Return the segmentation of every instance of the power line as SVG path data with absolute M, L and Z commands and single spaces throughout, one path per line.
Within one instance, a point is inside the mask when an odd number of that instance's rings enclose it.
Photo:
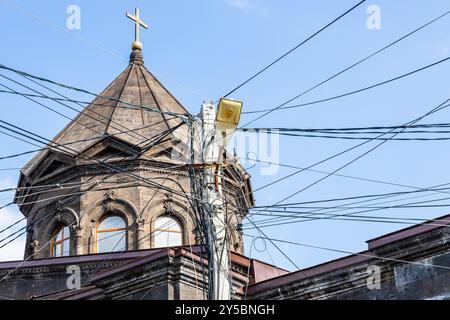
M 20 264 L 13 270 L 12 270 L 5 275 L 1 280 L 0 278 L 0 282 L 7 278 L 10 274 L 17 270 L 21 265 L 32 257 L 38 252 L 44 248 L 51 240 L 50 238 L 49 242 L 40 248 L 39 250 L 28 257 Z M 18 234 L 20 235 L 16 237 L 10 241 L 0 247 L 1 248 L 18 238 L 22 234 Z M 161 184 L 159 188 L 157 190 L 154 195 L 160 190 L 163 185 Z M 164 181 L 168 180 L 169 179 L 168 176 L 166 176 Z M 188 198 L 186 195 L 184 196 L 187 198 Z M 148 203 L 152 200 L 150 199 Z M 72 225 L 75 221 L 71 223 Z M 4 240 L 4 239 L 0 241 L 0 242 Z M 142 210 L 141 215 L 143 212 Z M 105 178 L 107 178 L 106 176 Z M 117 244 L 116 245 L 117 247 Z
M 313 185 L 323 180 L 334 174 L 376 149 L 390 140 L 384 140 L 369 150 L 365 152 L 356 158 L 335 170 L 323 178 L 318 181 L 316 181 Z M 367 140 L 363 142 L 345 150 L 335 154 L 308 167 L 305 169 L 309 169 L 328 161 L 341 155 L 349 152 L 372 141 L 374 138 Z M 404 125 L 405 127 L 410 124 L 415 124 L 415 123 L 432 114 L 441 110 L 450 105 L 446 105 L 450 100 L 448 99 L 422 116 L 411 121 Z M 302 169 L 297 171 L 282 178 L 276 180 L 256 189 L 255 191 L 263 189 L 286 179 L 304 171 L 306 171 Z M 377 136 L 375 138 L 379 138 L 387 134 L 390 134 L 395 130 L 393 129 L 389 131 Z M 279 202 L 284 201 L 293 196 L 303 191 L 305 189 L 301 189 L 301 190 L 285 199 Z M 393 138 L 400 133 L 398 132 L 391 134 L 393 135 L 389 138 Z M 311 187 L 312 185 L 309 185 L 307 188 Z
M 86 128 L 96 133 L 101 133 L 96 131 L 90 127 L 87 127 L 84 123 L 80 123 L 76 121 L 77 117 L 73 120 L 65 115 L 37 101 L 32 98 L 25 96 L 25 98 L 33 102 L 62 116 L 70 120 L 74 123 L 77 123 Z M 0 75 L 1 76 L 22 86 L 26 87 L 26 88 L 35 92 L 40 93 L 40 92 L 18 82 L 3 75 Z M 58 103 L 69 108 L 78 112 L 78 110 L 67 105 L 59 101 L 55 101 Z M 179 127 L 183 124 L 187 124 L 184 120 L 178 125 L 173 128 L 175 129 Z M 23 76 L 27 78 L 29 77 L 33 78 L 35 76 L 26 75 L 19 73 L 22 77 Z M 16 91 L 6 86 L 1 84 L 0 85 L 10 90 Z M 139 136 L 143 137 L 144 141 L 148 138 L 139 134 Z M 128 77 L 131 73 L 134 68 L 131 68 Z M 88 115 L 91 118 L 97 120 L 95 117 Z M 108 118 L 108 123 L 103 123 L 110 126 L 109 120 Z M 121 145 L 127 147 L 124 143 L 120 142 Z M 118 130 L 119 134 L 125 131 Z M 81 114 L 85 114 L 84 110 Z M 40 85 L 46 88 L 46 86 Z M 165 118 L 164 115 L 161 116 Z M 131 131 L 134 133 L 136 131 Z M 30 79 L 28 80 L 35 81 Z M 57 92 L 52 90 L 53 92 Z M 47 88 L 50 90 L 52 89 Z M 97 114 L 99 113 L 94 112 Z M 118 100 L 120 99 L 115 99 Z
M 111 104 L 104 103 L 100 103 L 96 102 L 94 103 L 91 101 L 85 101 L 68 98 L 59 98 L 57 97 L 40 94 L 36 94 L 14 91 L 0 89 L 0 93 L 5 93 L 13 95 L 28 96 L 28 97 L 37 98 L 56 101 L 69 102 L 84 105 L 94 104 L 95 106 L 110 107 L 111 107 Z M 125 109 L 140 110 L 141 108 L 142 107 L 134 106 L 122 106 L 118 105 L 114 108 L 121 109 Z
M 341 94 L 329 97 L 300 104 L 289 106 L 284 106 L 293 100 L 292 99 L 288 102 L 282 104 L 275 108 L 262 110 L 243 112 L 243 114 L 264 113 L 264 114 L 258 117 L 242 126 L 243 127 L 255 122 L 263 117 L 268 114 L 278 110 L 283 110 L 296 108 L 313 105 L 338 99 L 356 94 L 376 88 L 404 78 L 415 74 L 433 67 L 448 61 L 450 57 L 445 58 L 435 62 L 411 71 L 389 79 L 355 90 Z
M 78 116 L 73 120 L 69 117 L 66 116 L 59 113 L 58 114 L 63 116 L 68 119 L 75 122 L 96 133 L 100 133 L 87 126 L 82 123 L 77 122 L 76 119 L 82 115 L 97 121 L 116 130 L 121 131 L 115 127 L 110 124 L 112 123 L 118 125 L 124 129 L 130 129 L 125 126 L 117 122 L 113 119 L 110 119 L 94 110 L 90 109 L 89 113 L 85 112 L 86 110 L 81 111 L 66 104 L 58 100 L 53 100 L 57 103 L 69 109 L 78 113 Z M 20 73 L 19 75 L 40 86 L 64 98 L 68 98 L 67 97 L 48 87 L 32 79 L 27 77 Z M 36 93 L 41 94 L 42 93 L 11 78 L 4 75 L 0 74 L 0 76 L 10 81 L 26 88 Z M 46 106 L 33 99 L 27 96 L 22 96 L 25 98 L 41 106 L 45 107 Z M 102 121 L 95 117 L 89 114 L 90 112 L 106 120 L 106 122 Z M 148 138 L 135 131 L 132 132 L 145 140 Z M 127 80 L 133 71 L 134 66 L 132 66 L 128 75 Z M 128 131 L 126 134 L 135 139 Z M 18 92 L 16 91 L 4 86 L 14 92 Z M 52 109 L 49 109 L 54 112 L 56 112 Z M 80 103 L 79 106 L 83 107 Z
M 448 186 L 444 188 L 417 188 L 417 190 L 409 191 L 402 191 L 385 193 L 371 194 L 361 195 L 348 197 L 334 198 L 319 200 L 307 201 L 291 203 L 265 205 L 252 207 L 255 208 L 285 208 L 298 206 L 324 203 L 333 202 L 339 202 L 349 200 L 354 200 L 372 198 L 399 196 L 413 194 L 428 192 L 433 192 L 444 193 L 449 194 L 450 192 L 445 192 L 450 189 Z
M 333 139 L 342 140 L 370 140 L 383 141 L 387 140 L 392 141 L 445 141 L 450 140 L 450 137 L 424 137 L 392 138 L 381 138 L 366 136 L 356 136 L 363 133 L 353 133 L 349 136 L 343 136 L 342 133 L 332 133 L 336 135 L 326 135 L 321 133 L 317 134 L 304 134 L 292 133 L 280 132 L 268 131 L 267 134 L 282 136 L 305 138 Z M 424 133 L 436 134 L 439 133 L 450 133 L 450 131 L 433 132 L 421 132 Z M 412 132 L 399 132 L 399 134 L 409 134 Z M 375 134 L 380 134 L 379 132 Z
M 394 186 L 398 186 L 408 188 L 421 190 L 424 188 L 414 186 L 385 181 L 383 181 L 376 179 L 371 179 L 353 176 L 336 173 L 332 176 L 340 177 L 357 180 L 369 182 L 382 184 Z M 284 164 L 256 159 L 250 158 L 249 159 L 248 154 L 246 158 L 239 158 L 266 164 L 273 165 L 300 170 L 304 170 L 317 173 L 324 174 L 329 174 L 332 172 L 312 169 L 309 169 L 302 167 Z
M 334 214 L 329 217 L 344 217 L 353 216 L 365 213 L 382 210 L 389 209 L 402 208 L 409 205 L 428 203 L 437 202 L 450 199 L 450 197 L 444 197 L 446 198 L 435 199 L 404 204 L 392 206 L 376 208 L 343 214 Z M 259 223 L 263 223 L 267 226 L 284 225 L 293 222 L 292 218 L 272 218 L 259 221 Z M 300 222 L 305 222 L 323 219 L 313 216 L 316 214 L 321 214 L 320 209 L 315 210 L 296 214 L 294 216 L 302 216 L 303 220 Z M 350 204 L 343 204 L 345 205 L 340 205 L 326 209 L 327 210 L 340 208 L 340 210 L 331 211 L 330 213 L 342 211 L 347 211 L 352 209 L 345 207 Z M 403 199 L 381 202 L 373 205 L 383 204 L 401 201 L 415 198 L 419 197 L 412 197 L 407 199 Z M 357 202 L 353 202 L 352 204 L 362 203 L 379 199 L 388 198 L 393 196 L 384 196 L 379 198 Z M 267 211 L 271 208 L 269 206 L 268 209 L 262 210 L 253 214 L 258 214 L 261 212 Z M 285 220 L 284 222 L 280 222 L 280 220 Z M 272 223 L 273 221 L 277 221 L 277 223 Z
M 288 100 L 275 108 L 263 111 L 261 111 L 266 113 L 258 117 L 245 125 L 245 126 L 258 120 L 276 110 L 281 108 L 287 104 L 293 101 L 319 87 L 342 74 L 351 69 L 368 60 L 378 54 L 407 38 L 419 31 L 425 28 L 433 23 L 450 14 L 450 11 L 448 11 L 443 14 L 428 22 L 412 31 L 392 42 L 386 46 L 376 51 L 369 55 L 337 73 L 326 79 L 322 81 L 305 91 Z
M 266 234 L 259 228 L 253 220 L 251 216 L 248 216 L 249 221 L 251 222 L 253 226 L 257 229 L 258 233 L 268 240 L 291 264 L 302 273 L 304 273 L 303 272 L 291 258 L 282 250 L 279 247 L 272 239 L 268 238 Z M 318 286 L 316 282 L 312 280 L 312 282 L 313 286 L 317 288 L 320 291 L 326 296 L 328 296 L 323 289 L 319 286 Z
M 0 122 L 16 129 L 11 129 L 0 124 L 0 128 L 2 128 L 11 131 L 15 133 L 26 137 L 39 143 L 47 143 L 58 146 L 56 149 L 63 147 L 71 152 L 79 153 L 77 151 L 70 148 L 66 146 L 63 146 L 58 143 L 45 138 L 41 136 L 24 129 L 2 120 Z M 122 169 L 123 168 L 116 167 L 104 161 L 99 160 L 93 157 L 82 154 L 78 154 L 78 155 L 93 161 L 98 164 L 104 167 L 127 174 L 135 178 L 146 182 L 151 185 L 155 185 L 155 182 L 144 178 L 134 174 Z M 171 188 L 166 188 L 166 190 L 175 193 L 175 191 L 170 189 Z M 24 134 L 16 130 L 18 130 L 28 133 Z M 31 134 L 32 136 L 27 135 Z M 43 140 L 44 142 L 40 141 Z
M 361 222 L 372 223 L 395 224 L 414 226 L 417 225 L 417 221 L 422 222 L 429 221 L 426 219 L 415 219 L 411 221 L 406 221 L 410 219 L 397 218 L 375 217 L 366 216 L 360 217 L 345 217 L 341 218 L 330 215 L 320 214 L 316 215 L 325 215 L 324 217 L 320 217 L 316 219 L 331 221 L 338 221 Z M 426 223 L 430 226 L 443 227 L 449 228 L 448 223 L 444 224 L 438 223 Z M 259 228 L 263 228 L 276 226 L 283 225 L 282 223 L 278 224 L 263 225 L 259 225 L 257 220 L 256 222 Z M 289 223 L 289 225 L 299 223 L 305 220 L 299 220 L 294 222 Z M 279 217 L 283 217 L 283 215 L 270 215 L 272 216 Z M 257 214 L 264 216 L 267 214 Z M 301 219 L 301 217 L 296 217 L 296 219 Z M 248 230 L 253 228 L 247 228 Z
M 76 119 L 74 120 L 47 106 L 29 97 L 24 97 L 39 105 L 56 113 L 72 121 L 73 122 L 77 123 Z M 29 89 L 39 93 L 39 92 L 24 85 L 16 81 L 2 75 L 0 75 L 1 76 L 6 78 L 9 80 L 19 84 Z M 71 107 L 58 101 L 57 100 L 58 103 L 71 109 L 73 109 L 79 112 L 78 110 Z M 79 122 L 79 124 L 96 133 L 99 133 L 82 123 L 80 124 Z M 187 122 L 182 121 L 179 125 L 176 126 L 172 129 L 176 129 Z M 15 91 L 15 90 L 1 84 L 0 85 L 2 86 L 7 88 L 7 89 Z M 119 134 L 125 132 L 119 130 Z M 99 120 L 91 116 L 90 117 L 96 120 Z M 144 142 L 147 138 L 142 136 L 144 138 Z M 122 144 L 123 145 L 124 144 L 120 142 L 120 144 Z M 30 77 L 34 77 L 32 76 L 30 75 Z M 52 141 L 52 143 L 56 143 L 54 142 Z M 25 75 L 20 74 L 23 76 Z M 108 125 L 110 125 L 109 122 Z
M 305 187 L 298 190 L 286 197 L 274 204 L 279 204 L 291 198 L 315 185 L 328 178 L 342 169 L 350 165 L 386 143 L 388 140 L 378 143 L 377 145 L 343 165 L 329 174 L 319 179 Z M 423 115 L 405 124 L 405 126 L 409 125 L 414 124 L 426 117 L 443 109 L 450 100 L 449 98 L 442 103 Z M 304 170 L 300 170 L 295 173 L 287 176 L 276 181 L 268 184 L 265 186 L 271 185 L 284 179 L 291 176 L 303 171 Z M 359 146 L 363 145 L 372 140 L 368 140 L 358 145 L 344 151 L 344 153 L 349 151 Z M 342 154 L 341 152 L 309 167 L 310 168 L 314 166 L 338 155 Z M 257 212 L 260 213 L 266 211 L 268 209 L 264 209 Z M 400 133 L 395 133 L 390 137 L 394 137 Z M 389 132 L 384 133 L 377 137 L 391 133 Z M 253 226 L 255 224 L 252 222 Z
M 153 138 L 157 141 L 158 141 L 163 138 L 166 134 L 171 132 L 176 129 L 184 123 L 184 121 L 177 126 L 158 135 Z M 17 138 L 25 142 L 30 143 L 34 145 L 37 145 L 14 136 L 11 137 Z M 26 135 L 25 136 L 35 141 L 42 142 Z M 29 131 L 16 127 L 17 128 L 25 131 L 26 132 L 30 133 Z M 147 144 L 150 145 L 145 148 L 149 148 L 153 145 L 149 143 Z M 14 130 L 13 130 L 16 134 L 20 134 L 21 133 Z M 3 208 L 11 204 L 13 203 L 11 203 L 7 205 L 3 207 L 1 208 Z M 54 144 L 56 143 L 52 141 L 51 141 L 50 142 Z M 61 147 L 63 145 L 59 144 L 57 144 Z M 47 139 L 43 138 L 44 139 L 47 141 L 50 141 Z M 0 240 L 0 242 L 1 242 L 6 239 L 2 239 L 4 240 Z M 7 129 L 11 131 L 11 129 L 7 128 L 5 129 Z M 15 238 L 11 240 L 14 240 L 18 237 Z M 32 98 L 31 100 L 35 102 Z M 43 137 L 38 136 L 40 138 L 41 138 Z M 157 183 L 154 184 L 158 185 Z
M 178 118 L 184 122 L 188 123 L 192 120 L 190 114 L 180 114 L 172 112 L 164 111 L 157 109 L 144 105 L 136 105 L 123 100 L 112 97 L 104 96 L 97 94 L 91 92 L 84 89 L 77 88 L 72 86 L 57 82 L 41 77 L 30 74 L 26 72 L 22 71 L 0 64 L 0 69 L 11 71 L 17 74 L 37 80 L 53 84 L 64 88 L 73 90 L 79 92 L 88 94 L 97 98 L 105 99 L 110 100 L 130 106 L 134 107 L 143 108 L 150 111 L 158 113 L 163 114 L 174 116 Z M 13 91 L 9 87 L 8 90 Z
M 406 126 L 399 125 L 397 126 L 380 126 L 358 127 L 330 128 L 282 128 L 278 127 L 264 128 L 238 128 L 237 131 L 248 132 L 261 132 L 282 131 L 293 132 L 321 132 L 327 133 L 334 132 L 341 133 L 342 131 L 346 133 L 349 132 L 361 131 L 363 133 L 367 133 L 367 130 L 378 130 L 372 133 L 379 133 L 380 130 L 395 129 L 402 129 Z M 411 128 L 412 129 L 422 128 L 426 129 L 433 128 L 450 128 L 450 123 L 431 123 L 429 124 L 418 124 L 405 127 L 409 133 Z
M 388 221 L 388 220 L 397 221 L 417 221 L 414 223 L 429 221 L 429 218 L 419 218 L 403 217 L 381 216 L 372 216 L 365 215 L 361 216 L 345 216 L 345 218 L 358 219 L 378 219 Z M 256 213 L 253 215 L 260 216 L 267 216 L 282 217 L 286 217 L 298 219 L 303 219 L 302 215 L 307 215 L 311 213 L 293 210 L 280 211 L 274 210 L 268 211 L 274 214 L 262 213 Z M 324 219 L 334 219 L 335 215 L 327 213 L 323 213 L 317 212 L 312 215 L 319 216 L 324 216 Z M 444 222 L 448 224 L 443 225 L 448 226 L 450 219 L 439 219 L 438 223 L 439 222 Z M 431 224 L 434 226 L 444 226 L 441 224 Z M 259 223 L 261 221 L 255 221 Z
M 284 240 L 271 238 L 264 238 L 262 239 L 271 240 L 276 242 L 288 244 L 305 247 L 323 250 L 340 253 L 353 255 L 380 260 L 388 261 L 397 262 L 413 265 L 431 267 L 443 269 L 450 270 L 450 267 L 441 265 L 430 264 L 411 261 L 375 255 L 374 253 L 358 253 L 330 248 L 312 245 Z M 254 237 L 254 236 L 246 234 L 244 236 Z
M 43 147 L 45 148 L 41 148 L 24 152 L 19 153 L 0 157 L 0 160 L 4 160 L 22 156 L 38 152 L 53 149 L 50 147 Z M 109 134 L 108 137 L 114 137 L 114 136 L 133 131 L 141 130 L 163 122 L 165 121 L 164 120 L 157 122 L 154 124 L 148 125 L 125 131 L 121 131 L 116 133 Z M 65 146 L 87 141 L 97 140 L 104 137 L 105 136 L 96 136 L 94 137 L 88 138 L 80 140 L 76 140 L 69 142 L 60 144 L 63 146 Z M 30 142 L 21 139 L 17 137 L 15 137 L 7 133 L 0 131 L 0 133 L 1 133 L 22 141 L 29 144 Z M 174 118 L 170 118 L 167 120 L 171 120 Z M 39 147 L 39 145 L 32 144 Z
M 110 122 L 119 126 L 123 129 L 127 129 L 128 130 L 129 128 L 119 123 L 113 119 L 110 119 L 94 110 L 90 109 L 89 111 L 94 114 L 106 120 L 107 122 L 98 121 L 101 123 L 106 125 L 110 125 Z M 25 76 L 21 74 L 18 74 L 21 76 L 25 78 L 33 83 L 38 85 L 51 92 L 54 93 L 63 98 L 68 99 L 66 96 L 46 86 L 31 78 Z M 99 120 L 94 117 L 88 114 L 83 111 L 79 111 L 75 109 L 77 112 L 93 119 L 97 120 Z M 57 100 L 53 100 L 56 102 L 73 110 L 71 107 Z M 137 132 L 133 131 L 132 132 L 134 133 L 138 136 L 145 139 L 147 138 Z M 80 103 L 76 102 L 74 103 L 83 108 L 84 106 Z M 132 66 L 129 73 L 130 75 L 133 71 L 134 66 Z M 41 92 L 39 92 L 30 88 L 30 90 L 35 91 L 33 92 L 39 93 Z M 113 128 L 117 130 L 119 130 L 118 129 L 112 126 L 111 127 Z M 132 137 L 130 133 L 126 133 L 131 137 Z
M 365 2 L 367 0 L 362 0 L 342 14 L 320 29 L 307 38 L 297 45 L 269 64 L 246 80 L 223 96 L 226 97 L 230 95 L 257 77 L 277 63 L 306 43 L 328 28 L 341 19 Z
M 19 11 L 40 21 L 49 26 L 62 31 L 71 36 L 91 46 L 101 50 L 125 62 L 128 62 L 128 60 L 109 49 L 106 48 L 85 38 L 84 38 L 73 32 L 72 32 L 66 28 L 56 24 L 25 9 L 10 1 L 4 0 L 0 0 L 1 1 L 9 5 Z M 203 97 L 203 95 L 190 88 L 189 88 L 184 85 L 177 82 L 172 79 L 168 79 L 164 74 L 162 77 L 167 79 L 172 82 L 179 87 L 184 90 L 199 97 Z
M 22 230 L 26 229 L 26 230 L 17 236 L 0 247 L 1 248 L 8 244 L 12 242 L 26 232 L 30 226 L 27 226 L 23 228 L 6 237 L 0 240 L 0 243 L 21 231 Z M 164 136 L 164 132 L 162 132 L 160 137 L 155 137 L 153 142 L 152 140 L 153 145 L 154 144 L 158 143 Z M 45 219 L 49 216 L 57 211 L 55 209 L 55 211 L 48 214 L 42 217 L 36 221 L 31 224 L 33 224 Z M 74 201 L 77 197 L 73 196 L 71 200 L 66 203 L 68 204 Z M 108 175 L 104 177 L 101 181 L 107 179 L 108 177 L 114 175 L 112 174 Z M 172 130 L 167 130 L 165 133 L 166 134 L 170 133 L 174 128 L 170 129 Z M 86 192 L 95 186 L 94 184 L 93 186 L 85 190 L 84 192 Z M 94 177 L 91 177 L 87 182 L 94 179 Z M 5 229 L 0 231 L 0 233 L 4 231 Z M 151 145 L 147 147 L 148 148 L 152 147 L 151 146 Z M 122 160 L 126 158 L 127 157 L 123 157 Z M 158 185 L 156 182 L 153 184 Z M 106 160 L 111 157 L 111 156 L 106 159 Z

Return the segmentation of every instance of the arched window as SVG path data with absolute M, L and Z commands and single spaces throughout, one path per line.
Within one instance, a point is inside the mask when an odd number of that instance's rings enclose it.
M 183 241 L 182 240 L 182 227 L 178 221 L 170 217 L 166 216 L 161 217 L 157 218 L 154 224 L 154 233 L 153 237 L 154 241 L 154 247 L 164 247 L 181 246 Z
M 99 253 L 119 251 L 123 251 L 127 249 L 127 227 L 125 221 L 121 217 L 117 216 L 108 216 L 102 219 L 97 226 L 97 252 Z
M 68 227 L 63 225 L 59 225 L 61 226 L 57 227 L 51 239 L 50 244 L 50 253 L 52 257 L 68 256 L 70 253 L 70 232 Z

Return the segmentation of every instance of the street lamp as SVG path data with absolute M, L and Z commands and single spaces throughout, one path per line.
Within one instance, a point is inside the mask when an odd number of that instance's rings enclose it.
M 221 134 L 222 139 L 218 140 L 220 145 L 225 146 L 228 144 L 229 140 L 237 127 L 239 122 L 243 106 L 243 102 L 231 99 L 225 98 L 221 98 L 219 101 L 215 122 L 217 132 L 218 130 Z

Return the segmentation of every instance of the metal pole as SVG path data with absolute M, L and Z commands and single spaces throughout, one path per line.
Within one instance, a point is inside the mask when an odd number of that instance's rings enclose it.
M 215 118 L 216 114 L 214 102 L 202 104 L 202 143 L 204 172 L 203 197 L 205 201 L 207 230 L 209 241 L 208 245 L 209 255 L 209 298 L 213 300 L 228 300 L 232 298 L 230 292 L 231 286 L 229 272 L 229 268 L 228 241 L 226 236 L 227 230 L 226 220 L 223 203 L 221 173 L 221 149 L 217 142 L 221 137 L 216 136 Z

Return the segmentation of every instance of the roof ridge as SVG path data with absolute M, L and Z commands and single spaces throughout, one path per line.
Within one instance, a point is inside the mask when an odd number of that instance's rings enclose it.
M 143 68 L 157 83 L 166 93 L 170 95 L 171 98 L 175 100 L 175 101 L 186 113 L 186 115 L 191 116 L 190 112 L 186 109 L 183 105 L 159 80 L 154 74 L 145 67 L 145 65 L 143 65 L 142 64 L 141 69 Z
M 153 98 L 156 104 L 158 109 L 161 111 L 161 115 L 169 131 L 171 128 L 161 108 L 160 102 L 159 102 L 150 86 L 148 81 L 142 69 L 143 68 L 139 68 L 140 71 L 149 90 L 149 91 Z
M 127 76 L 125 80 L 118 96 L 114 104 L 113 105 L 113 109 L 110 115 L 110 117 L 108 121 L 108 123 L 105 128 L 104 133 L 107 133 L 110 127 L 111 122 L 117 109 L 117 107 L 122 96 L 129 80 L 131 76 L 134 66 L 134 64 L 130 64 L 127 68 L 128 69 L 129 67 L 129 70 Z

